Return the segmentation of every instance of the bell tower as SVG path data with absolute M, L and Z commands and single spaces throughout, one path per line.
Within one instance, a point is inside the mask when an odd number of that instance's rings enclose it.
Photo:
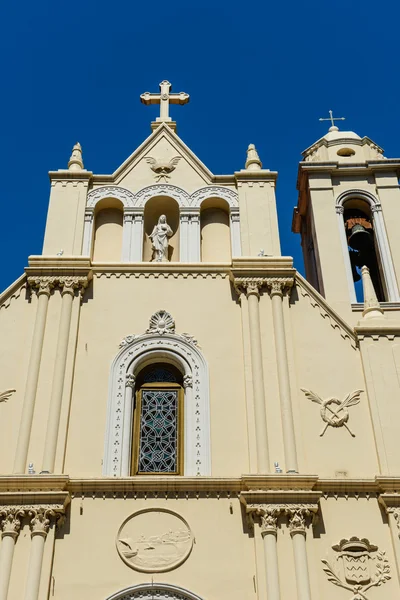
M 340 131 L 330 110 L 331 126 L 328 133 L 304 151 L 298 174 L 298 203 L 293 213 L 292 232 L 300 233 L 307 279 L 328 301 L 336 311 L 344 316 L 351 311 L 351 304 L 362 302 L 361 270 L 363 266 L 368 266 L 378 299 L 382 302 L 399 302 L 400 252 L 400 241 L 396 226 L 400 219 L 400 189 L 399 185 L 400 159 L 389 159 L 383 156 L 383 150 L 368 137 L 362 137 L 351 131 Z

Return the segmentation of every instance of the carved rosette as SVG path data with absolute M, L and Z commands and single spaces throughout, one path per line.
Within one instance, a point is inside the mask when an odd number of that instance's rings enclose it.
M 19 507 L 4 507 L 0 509 L 0 518 L 1 534 L 2 538 L 6 536 L 11 536 L 14 540 L 18 537 L 21 525 L 21 520 L 24 516 L 24 511 Z

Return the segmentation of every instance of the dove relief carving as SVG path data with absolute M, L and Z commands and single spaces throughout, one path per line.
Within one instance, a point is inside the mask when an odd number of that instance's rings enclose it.
M 2 402 L 6 402 L 11 396 L 12 394 L 16 392 L 16 390 L 14 389 L 11 389 L 7 390 L 2 393 L 0 393 L 0 403 Z
M 149 164 L 151 169 L 155 173 L 156 182 L 160 182 L 164 177 L 164 183 L 170 178 L 170 174 L 176 167 L 181 158 L 180 156 L 173 157 L 169 162 L 156 160 L 155 158 L 151 157 L 146 157 L 145 160 Z
M 340 427 L 344 426 L 353 438 L 355 435 L 348 426 L 349 414 L 348 408 L 359 404 L 360 400 L 360 395 L 364 390 L 356 390 L 353 392 L 349 393 L 343 401 L 333 397 L 324 400 L 312 391 L 302 388 L 301 389 L 311 401 L 320 405 L 321 407 L 320 411 L 321 417 L 325 424 L 323 429 L 320 434 L 321 438 L 323 436 L 329 426 L 334 427 Z

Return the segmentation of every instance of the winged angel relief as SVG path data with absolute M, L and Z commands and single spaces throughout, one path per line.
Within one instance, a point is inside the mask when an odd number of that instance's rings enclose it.
M 14 389 L 9 389 L 2 393 L 0 393 L 0 402 L 6 402 L 16 390 Z
M 328 426 L 335 427 L 340 427 L 344 426 L 353 438 L 355 435 L 348 426 L 349 414 L 348 408 L 357 405 L 360 401 L 360 395 L 364 390 L 357 390 L 347 395 L 343 401 L 333 397 L 324 400 L 312 391 L 307 389 L 301 388 L 307 398 L 321 406 L 320 413 L 325 425 L 319 436 L 323 436 Z
M 177 156 L 172 158 L 169 162 L 158 161 L 152 157 L 146 157 L 146 160 L 149 164 L 151 169 L 155 174 L 156 178 L 156 182 L 160 182 L 163 177 L 165 183 L 170 178 L 170 174 L 176 167 L 181 157 Z

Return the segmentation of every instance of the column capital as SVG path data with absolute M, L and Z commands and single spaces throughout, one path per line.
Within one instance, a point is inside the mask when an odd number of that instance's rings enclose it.
M 270 292 L 271 297 L 275 295 L 278 295 L 282 297 L 287 290 L 291 289 L 294 283 L 294 278 L 282 277 L 274 277 L 270 278 L 266 278 L 265 283 L 268 288 Z
M 61 290 L 61 295 L 68 294 L 75 296 L 75 291 L 77 288 L 80 292 L 80 295 L 83 296 L 85 290 L 88 285 L 88 277 L 84 276 L 60 276 L 57 282 Z
M 43 294 L 50 297 L 51 291 L 54 287 L 56 285 L 56 281 L 55 277 L 51 276 L 29 276 L 27 281 L 29 286 L 36 291 L 37 295 L 39 296 Z
M 125 386 L 128 387 L 134 388 L 136 379 L 136 376 L 132 374 L 128 374 L 127 373 Z
M 34 508 L 32 507 L 29 509 L 28 513 L 31 518 L 30 522 L 31 536 L 32 538 L 37 535 L 39 535 L 46 538 L 50 527 L 51 518 L 54 517 L 60 518 L 54 508 L 50 506 L 39 506 Z
M 271 534 L 277 536 L 277 529 L 279 512 L 274 511 L 270 511 L 265 513 L 261 515 L 261 523 L 260 521 L 261 529 L 261 534 L 263 538 L 266 534 Z
M 291 536 L 297 533 L 301 533 L 305 535 L 308 526 L 318 511 L 319 507 L 318 502 L 292 503 L 283 503 L 256 503 L 246 504 L 246 512 L 251 515 L 255 515 L 260 518 L 261 532 L 263 536 L 269 533 L 274 533 L 277 529 L 277 523 L 280 516 L 287 516 Z
M 234 279 L 234 286 L 238 294 L 245 293 L 248 298 L 251 295 L 255 295 L 259 298 L 262 287 L 266 285 L 266 281 L 265 278 L 259 277 L 240 277 Z
M 1 507 L 0 511 L 0 515 L 1 537 L 9 536 L 14 538 L 14 541 L 18 537 L 21 525 L 21 519 L 25 516 L 25 512 L 19 507 L 12 507 Z
M 286 513 L 288 517 L 288 521 L 290 533 L 291 537 L 299 533 L 305 536 L 307 528 L 312 519 L 314 515 L 317 511 L 312 508 L 304 507 L 300 507 L 294 506 L 286 509 Z

